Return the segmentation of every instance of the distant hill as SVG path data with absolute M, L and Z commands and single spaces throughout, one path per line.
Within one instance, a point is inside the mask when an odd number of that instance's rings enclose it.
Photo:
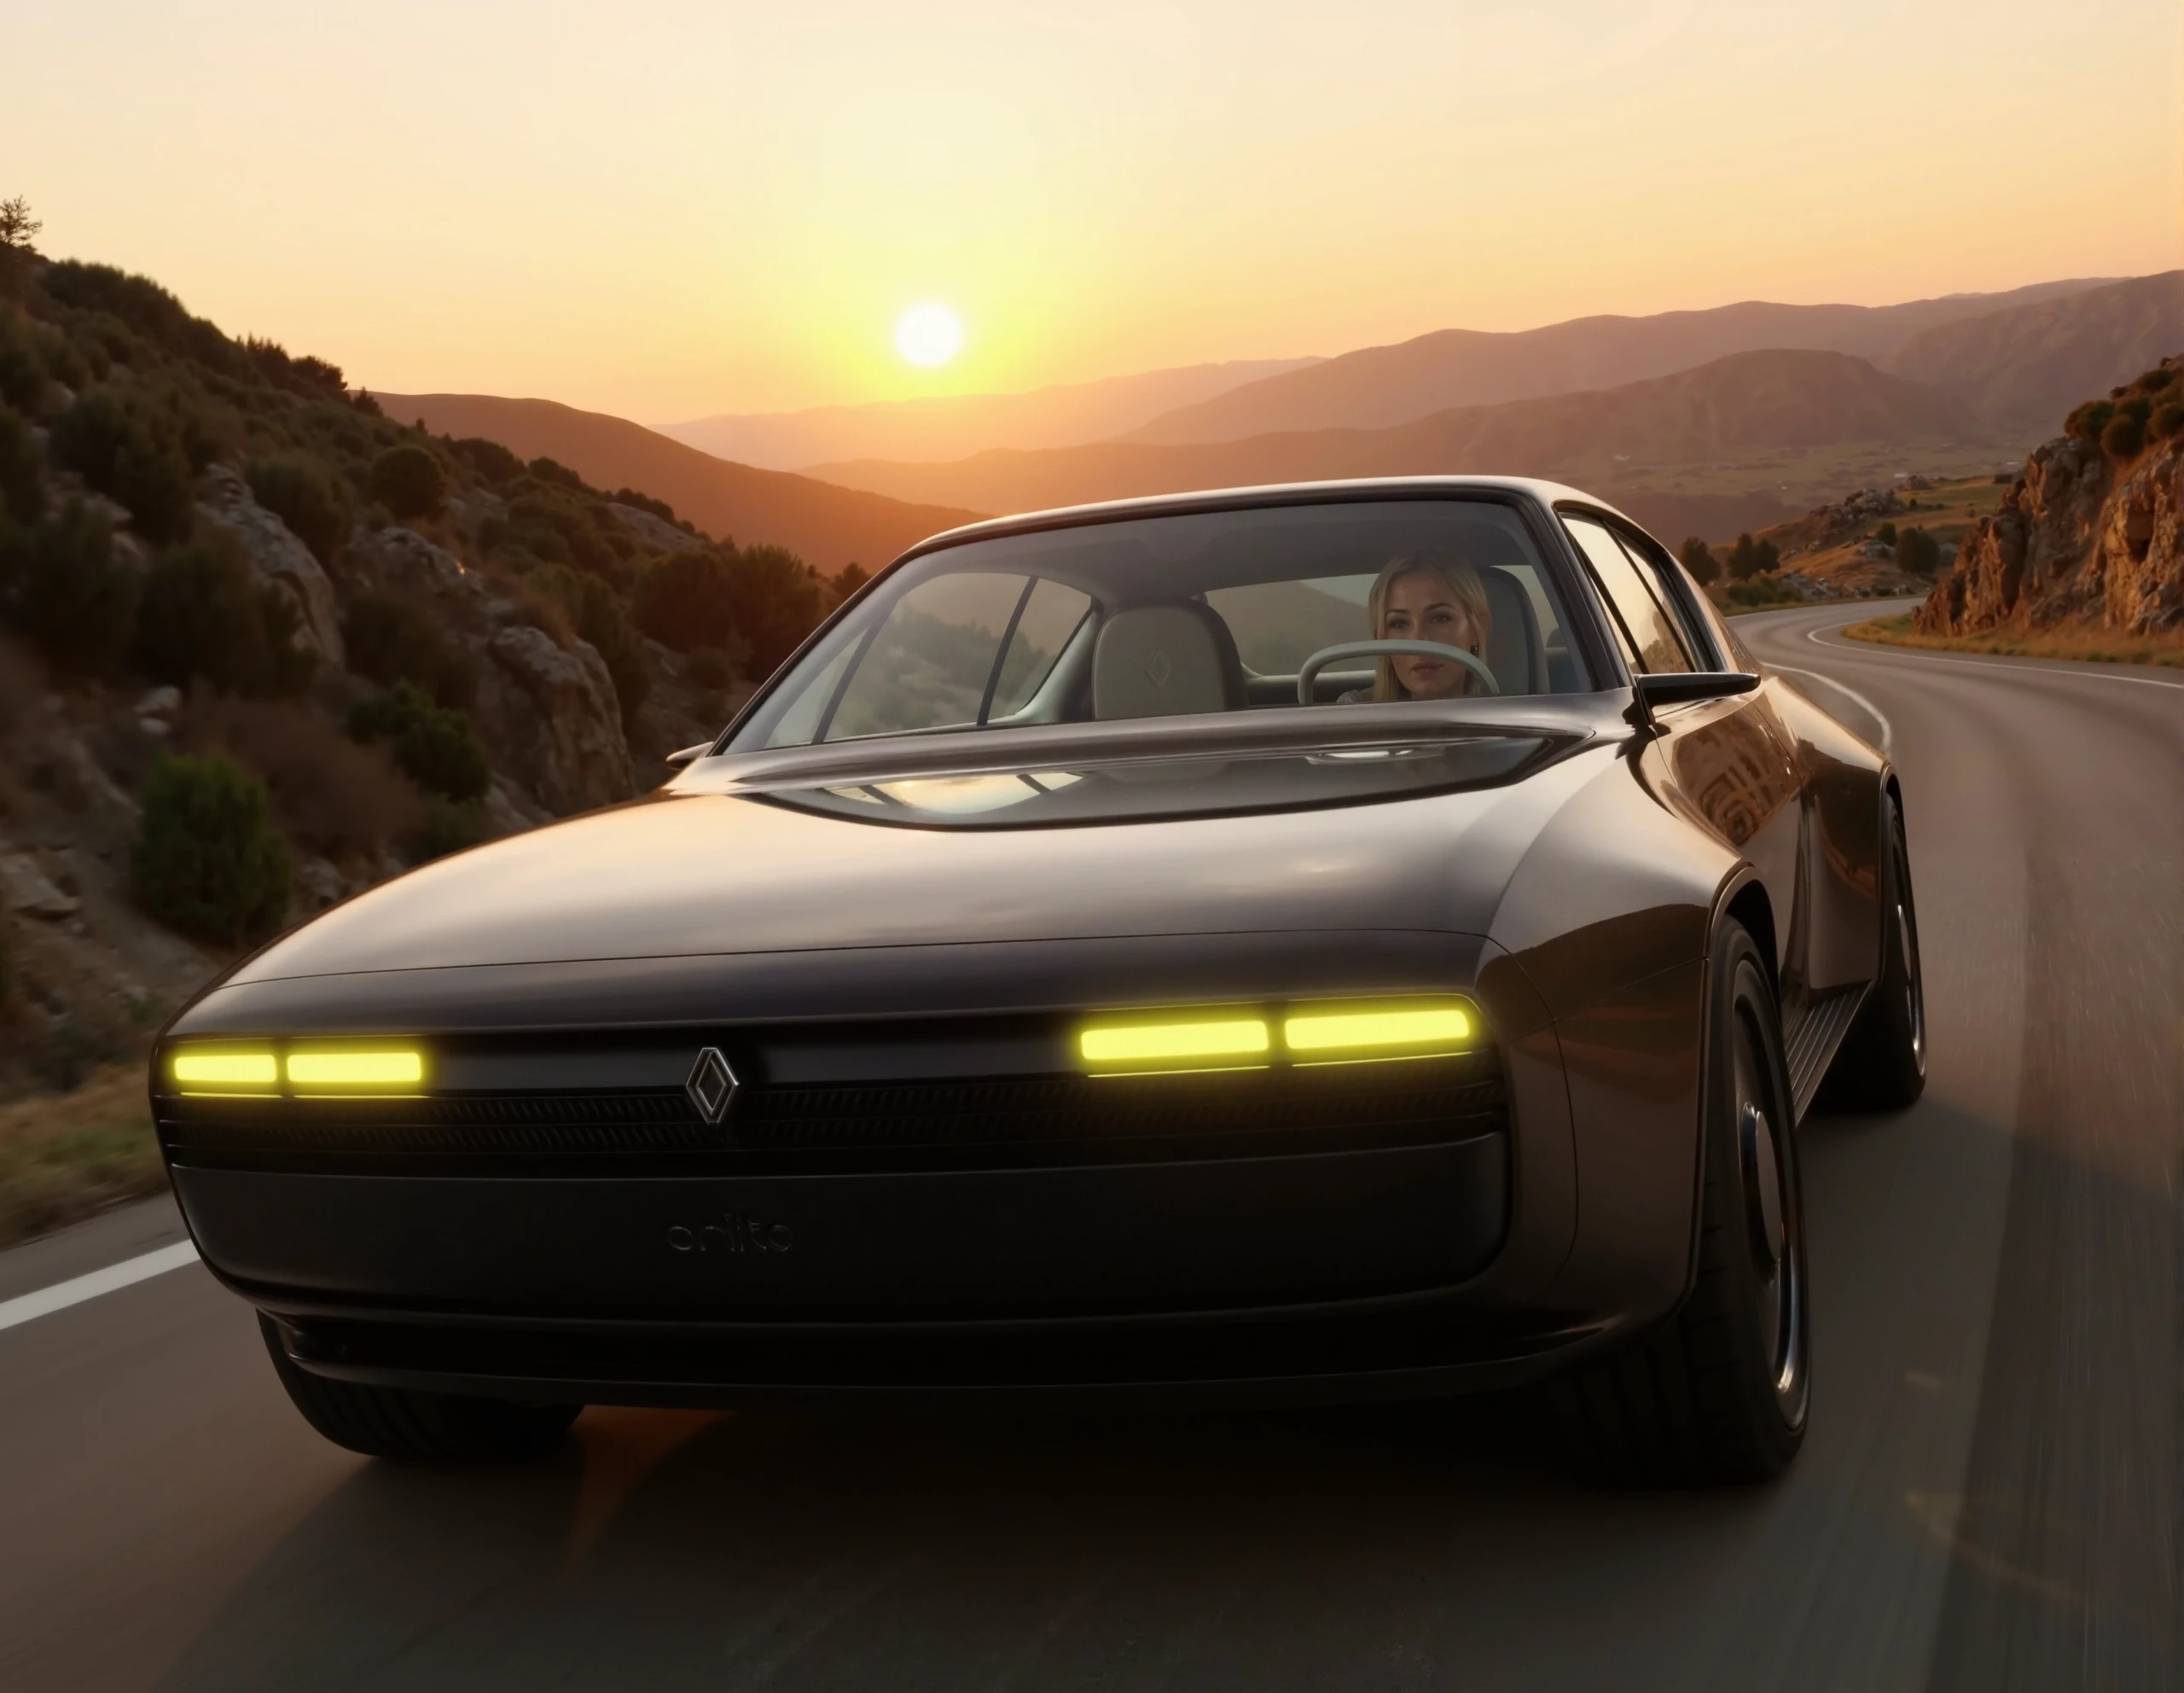
M 1596 316 L 1507 335 L 1449 329 L 1391 346 L 1361 349 L 1291 373 L 1253 382 L 1164 416 L 1130 433 L 1127 439 L 1150 444 L 1180 445 L 1238 439 L 1271 433 L 1335 428 L 1383 428 L 1452 408 L 1608 388 L 1694 367 L 1734 353 L 1771 348 L 1836 352 L 1879 362 L 1917 334 L 1949 323 L 2100 288 L 2107 278 L 2048 282 L 2001 294 L 1955 295 L 1882 307 L 1752 302 L 1645 317 Z
M 2184 347 L 2184 271 L 2171 271 L 1929 329 L 1907 341 L 1887 358 L 1884 368 L 1906 378 L 1948 387 L 1997 427 L 2036 439 L 2059 428 L 2065 412 L 2084 398 L 2123 384 Z
M 975 520 L 976 511 L 915 504 L 801 476 L 726 462 L 616 416 L 583 411 L 552 401 L 453 394 L 379 394 L 375 396 L 389 416 L 407 423 L 420 419 L 435 433 L 497 440 L 526 459 L 550 457 L 600 487 L 631 486 L 671 503 L 677 513 L 714 536 L 784 546 L 828 574 L 855 561 L 871 571 L 927 534 Z
M 1426 474 L 1502 473 L 1581 477 L 1588 468 L 1701 464 L 1761 451 L 1865 441 L 1901 443 L 1972 439 L 1979 427 L 1960 400 L 1880 371 L 1864 360 L 1838 353 L 1769 350 L 1734 355 L 1682 373 L 1606 390 L 1450 410 L 1391 428 L 1270 433 L 1238 441 L 1185 445 L 1112 442 L 1039 452 L 990 451 L 947 463 L 856 463 L 815 468 L 813 475 L 898 497 L 1009 512 L 1145 494 L 1301 480 Z M 1757 521 L 1779 521 L 1784 509 L 1770 499 L 1751 509 Z
M 1011 393 L 947 396 L 767 414 L 724 415 L 658 427 L 656 432 L 715 456 L 762 468 L 793 470 L 815 463 L 861 457 L 935 459 L 959 457 L 1000 445 L 1031 449 L 1076 445 L 1124 433 L 1172 409 L 1202 402 L 1237 387 L 1319 363 L 1312 358 L 1207 364 Z

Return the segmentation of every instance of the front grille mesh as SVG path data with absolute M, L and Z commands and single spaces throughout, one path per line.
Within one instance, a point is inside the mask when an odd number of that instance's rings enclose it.
M 160 1129 L 174 1151 L 298 1155 L 462 1155 L 500 1156 L 725 1152 L 914 1155 L 920 1149 L 1040 1149 L 1054 1154 L 1107 1146 L 1158 1157 L 1164 1145 L 1188 1156 L 1230 1147 L 1391 1137 L 1409 1142 L 1455 1139 L 1502 1126 L 1507 1111 L 1497 1058 L 1492 1050 L 1452 1058 L 1382 1064 L 1130 1078 L 1048 1077 L 744 1087 L 722 1125 L 706 1125 L 681 1090 L 440 1097 L 413 1099 L 161 1099 Z

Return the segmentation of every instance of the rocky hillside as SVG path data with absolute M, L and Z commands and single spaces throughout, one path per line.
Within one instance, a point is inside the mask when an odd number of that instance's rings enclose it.
M 163 1017 L 238 950 L 421 859 L 638 794 L 662 779 L 665 752 L 714 735 L 751 678 L 770 669 L 839 597 L 839 588 L 759 534 L 717 543 L 648 492 L 596 486 L 549 457 L 526 461 L 495 440 L 429 434 L 387 416 L 328 363 L 225 335 L 147 279 L 0 245 L 0 1091 L 70 1084 L 102 1062 L 131 1057 Z
M 2030 631 L 2082 626 L 2139 637 L 2184 631 L 2184 357 L 2171 357 L 2104 400 L 2088 402 L 2071 413 L 2065 434 L 2034 451 L 1996 514 L 1976 525 L 1914 620 L 1920 635 L 1960 636 L 2003 629 Z

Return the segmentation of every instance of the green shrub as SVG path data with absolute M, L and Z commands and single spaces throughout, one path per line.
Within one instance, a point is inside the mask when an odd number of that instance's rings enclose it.
M 285 592 L 260 579 L 230 532 L 212 527 L 195 542 L 162 550 L 146 573 L 134 650 L 135 664 L 148 678 L 182 687 L 201 682 L 218 692 L 264 697 L 299 694 L 308 685 L 315 660 L 293 642 L 299 616 Z
M 615 503 L 648 513 L 669 523 L 688 530 L 689 527 L 677 518 L 673 508 L 669 503 L 625 486 L 616 490 L 609 497 Z
M 342 628 L 349 668 L 386 687 L 403 681 L 415 684 L 444 707 L 466 708 L 474 696 L 475 676 L 467 660 L 445 640 L 439 625 L 423 608 L 409 601 L 367 592 L 352 598 Z
M 1921 576 L 1931 576 L 1937 573 L 1940 561 L 1939 542 L 1924 528 L 1914 527 L 1904 529 L 1895 541 L 1895 558 L 1900 567 L 1911 573 Z
M 497 485 L 514 480 L 526 472 L 522 459 L 500 443 L 483 438 L 472 437 L 449 441 L 449 449 L 489 481 Z
M 45 504 L 42 456 L 37 439 L 27 423 L 3 404 L 0 403 L 0 510 L 22 524 L 33 521 L 44 514 Z
M 442 507 L 446 493 L 446 477 L 439 459 L 427 449 L 411 444 L 401 444 L 380 452 L 372 463 L 371 491 L 398 520 L 432 515 Z
M 461 804 L 435 800 L 427 805 L 424 823 L 410 841 L 407 855 L 411 864 L 420 864 L 480 844 L 489 838 L 491 831 L 480 806 L 474 802 Z
M 82 393 L 53 425 L 52 453 L 60 463 L 83 474 L 91 485 L 129 509 L 132 528 L 153 541 L 177 540 L 188 532 L 191 521 L 191 462 L 172 420 L 142 402 L 126 399 L 110 388 L 94 387 Z
M 1740 535 L 1731 549 L 1726 562 L 1728 575 L 1735 581 L 1743 582 L 1774 570 L 1780 561 L 1779 550 L 1774 543 L 1757 540 L 1748 532 Z
M 59 671 L 77 676 L 103 676 L 116 671 L 132 639 L 141 585 L 138 572 L 116 552 L 107 520 L 76 499 L 10 536 L 0 564 L 0 598 L 8 619 Z
M 1792 587 L 1771 579 L 1760 578 L 1733 583 L 1728 589 L 1725 596 L 1731 605 L 1741 607 L 1764 606 L 1802 602 L 1802 596 Z
M 39 346 L 40 339 L 29 319 L 12 308 L 0 306 L 0 400 L 26 413 L 36 415 L 45 390 L 49 375 Z
M 624 726 L 633 722 L 651 687 L 651 672 L 643 640 L 614 591 L 599 577 L 563 571 L 554 573 L 553 589 L 569 616 L 576 634 L 598 650 L 613 681 Z
M 197 759 L 162 755 L 142 788 L 141 830 L 132 854 L 132 875 L 138 901 L 149 914 L 182 933 L 218 945 L 236 946 L 260 941 L 279 928 L 288 906 L 290 872 L 289 848 L 271 822 L 264 783 L 224 756 Z
M 207 321 L 193 317 L 173 295 L 147 277 L 125 273 L 111 266 L 61 260 L 46 267 L 40 285 L 55 300 L 88 313 L 107 311 L 149 342 L 213 369 L 234 375 L 246 375 L 252 369 L 248 355 Z
M 1879 524 L 1874 532 L 1875 538 L 1891 548 L 1896 544 L 1898 535 L 1896 525 L 1891 521 Z
M 657 562 L 638 582 L 633 597 L 636 624 L 643 632 L 672 649 L 686 652 L 700 647 L 727 649 L 735 634 L 730 613 L 729 569 L 714 548 L 700 546 L 683 549 Z
M 2114 403 L 2111 400 L 2101 399 L 2085 402 L 2073 410 L 2065 419 L 2065 427 L 2066 434 L 2089 444 L 2097 443 L 2114 412 Z
M 317 457 L 299 452 L 252 459 L 245 475 L 258 502 L 276 514 L 321 563 L 329 563 L 347 537 L 353 519 L 348 495 L 340 478 Z
M 398 765 L 425 792 L 458 802 L 482 798 L 490 785 L 491 773 L 485 751 L 468 716 L 438 707 L 415 684 L 404 680 L 384 693 L 359 701 L 351 707 L 347 728 L 352 738 L 365 743 L 386 742 Z
M 1721 575 L 1721 565 L 1703 538 L 1691 536 L 1685 540 L 1678 552 L 1679 559 L 1694 579 L 1703 585 L 1714 582 Z M 851 590 L 843 586 L 854 566 L 846 567 L 836 579 L 837 590 L 845 599 Z M 864 577 L 861 569 L 857 573 L 860 582 Z
M 2148 369 L 2135 381 L 2132 387 L 2138 392 L 2151 394 L 2158 394 L 2173 386 L 2177 380 L 2178 371 L 2175 366 L 2164 365 Z
M 691 683 L 700 687 L 714 690 L 723 689 L 731 684 L 738 673 L 738 665 L 731 652 L 716 647 L 699 647 L 692 649 L 686 656 L 685 675 Z
M 2148 427 L 2156 437 L 2165 439 L 2173 439 L 2184 433 L 2184 401 L 2171 399 L 2155 408 Z
M 2127 413 L 2119 413 L 2107 422 L 2100 437 L 2102 451 L 2116 459 L 2127 460 L 2137 456 L 2146 446 L 2147 433 L 2146 422 Z
M 572 492 L 586 492 L 586 486 L 579 474 L 550 457 L 541 457 L 530 461 L 527 469 L 530 474 L 537 480 Z

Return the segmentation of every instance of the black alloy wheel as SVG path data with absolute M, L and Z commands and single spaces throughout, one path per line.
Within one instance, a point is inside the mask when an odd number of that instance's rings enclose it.
M 277 1375 L 296 1408 L 318 1433 L 334 1443 L 368 1456 L 404 1462 L 469 1466 L 515 1463 L 542 1455 L 561 1442 L 582 1406 L 567 1405 L 527 1405 L 489 1399 L 363 1385 L 318 1376 L 301 1367 L 288 1355 L 276 1320 L 260 1312 L 258 1323 Z
M 1693 1287 L 1678 1312 L 1653 1333 L 1558 1380 L 1550 1388 L 1567 1450 L 1582 1474 L 1610 1486 L 1735 1484 L 1766 1480 L 1785 1469 L 1802 1445 L 1810 1408 L 1810 1343 L 1804 1225 L 1798 1151 L 1775 998 L 1757 948 L 1742 926 L 1728 920 L 1716 936 L 1711 958 L 1698 1262 Z
M 1883 850 L 1880 861 L 1880 954 L 1879 972 L 1856 1021 L 1833 1061 L 1818 1102 L 1827 1109 L 1895 1111 L 1915 1103 L 1923 1092 L 1926 1074 L 1926 1024 L 1920 957 L 1906 834 L 1894 795 L 1883 794 Z

